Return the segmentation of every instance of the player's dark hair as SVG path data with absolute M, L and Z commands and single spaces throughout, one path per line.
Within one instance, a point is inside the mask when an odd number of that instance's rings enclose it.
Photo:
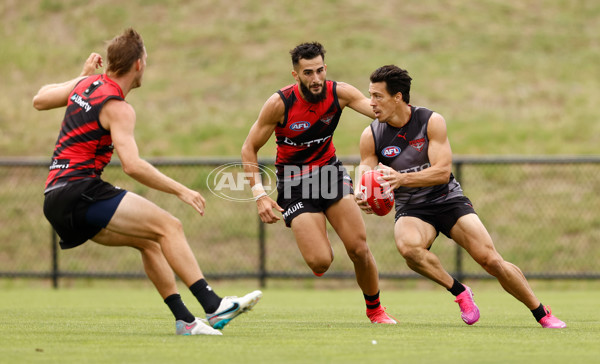
M 122 34 L 115 37 L 108 43 L 107 50 L 107 72 L 114 73 L 115 76 L 121 76 L 127 73 L 135 62 L 143 57 L 144 51 L 144 44 L 141 35 L 132 28 L 127 28 Z
M 400 68 L 394 65 L 386 65 L 377 69 L 371 74 L 370 79 L 371 83 L 384 82 L 386 83 L 386 89 L 391 96 L 401 92 L 403 101 L 408 104 L 410 101 L 411 78 L 406 70 Z
M 299 64 L 299 59 L 305 59 L 309 60 L 314 58 L 320 55 L 324 61 L 324 56 L 326 52 L 324 48 L 320 43 L 316 42 L 311 42 L 309 43 L 303 43 L 290 50 L 293 65 L 296 66 Z

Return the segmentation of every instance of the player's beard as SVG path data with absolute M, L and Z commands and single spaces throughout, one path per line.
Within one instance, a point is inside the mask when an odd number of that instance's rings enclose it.
M 318 103 L 326 99 L 327 93 L 326 81 L 324 81 L 323 85 L 322 90 L 321 92 L 317 94 L 313 94 L 309 88 L 302 82 L 300 82 L 300 87 L 302 94 L 307 102 L 312 103 Z

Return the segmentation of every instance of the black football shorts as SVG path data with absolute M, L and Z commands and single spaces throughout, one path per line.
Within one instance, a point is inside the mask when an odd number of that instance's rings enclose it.
M 284 220 L 287 227 L 291 227 L 291 222 L 294 218 L 302 213 L 309 212 L 324 212 L 332 205 L 347 195 L 354 193 L 352 180 L 346 169 L 340 161 L 335 158 L 331 163 L 321 167 L 316 167 L 310 170 L 310 172 L 292 177 L 278 177 L 277 188 L 278 193 L 277 202 L 284 210 L 283 215 Z
M 107 225 L 127 191 L 114 186 L 98 178 L 67 182 L 65 186 L 51 190 L 45 194 L 44 207 L 44 214 L 60 237 L 60 245 L 62 249 L 73 248 L 82 244 L 94 236 Z
M 476 213 L 470 200 L 465 196 L 460 196 L 437 203 L 427 203 L 410 205 L 405 205 L 396 211 L 395 220 L 396 222 L 400 217 L 409 216 L 418 218 L 430 224 L 436 229 L 437 233 L 441 232 L 449 238 L 451 238 L 450 231 L 460 217 L 472 213 Z

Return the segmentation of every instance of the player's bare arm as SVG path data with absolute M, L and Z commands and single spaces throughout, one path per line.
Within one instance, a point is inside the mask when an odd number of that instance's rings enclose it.
M 258 152 L 271 137 L 278 123 L 283 121 L 285 111 L 285 107 L 281 99 L 278 94 L 273 94 L 265 103 L 262 108 L 256 121 L 251 128 L 247 137 L 242 147 L 242 160 L 246 175 L 251 176 L 250 183 L 254 197 L 256 201 L 259 216 L 264 223 L 274 223 L 281 219 L 273 213 L 273 208 L 283 213 L 283 209 L 273 200 L 267 195 L 260 181 L 258 165 Z
M 432 166 L 419 172 L 407 173 L 400 173 L 389 167 L 379 163 L 379 167 L 382 171 L 384 179 L 389 183 L 389 187 L 393 190 L 401 186 L 410 187 L 424 187 L 437 185 L 449 182 L 452 166 L 452 153 L 447 135 L 447 130 L 444 118 L 439 113 L 433 113 L 429 121 L 427 131 L 429 142 L 428 156 Z
M 375 150 L 374 140 L 371 127 L 367 126 L 361 134 L 359 146 L 361 160 L 358 169 L 357 187 L 355 194 L 355 199 L 360 208 L 365 212 L 369 214 L 374 213 L 368 204 L 365 195 L 360 191 L 361 189 L 359 184 L 362 176 L 366 171 L 375 169 L 378 164 L 378 159 Z
M 339 102 L 341 107 L 343 108 L 347 106 L 360 113 L 374 120 L 375 115 L 371 106 L 370 105 L 370 100 L 358 90 L 358 89 L 351 85 L 343 82 L 337 82 L 337 93 Z
M 110 130 L 114 146 L 121 161 L 123 170 L 125 173 L 137 181 L 151 188 L 164 192 L 176 195 L 179 198 L 190 205 L 202 215 L 204 214 L 205 200 L 201 194 L 188 188 L 158 171 L 154 166 L 139 157 L 139 151 L 134 136 L 134 131 L 136 120 L 136 115 L 133 107 L 124 101 L 116 100 L 109 100 L 102 109 L 100 116 L 100 122 L 105 129 Z
M 102 57 L 96 53 L 91 53 L 85 62 L 82 70 L 79 76 L 71 80 L 61 83 L 44 85 L 33 98 L 33 106 L 38 110 L 47 110 L 59 107 L 63 107 L 67 105 L 69 95 L 78 82 L 94 73 L 96 69 L 100 68 L 103 64 Z

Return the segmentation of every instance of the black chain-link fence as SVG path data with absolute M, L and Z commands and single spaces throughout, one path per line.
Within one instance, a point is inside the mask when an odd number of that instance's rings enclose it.
M 484 158 L 467 158 L 455 157 L 454 172 L 494 240 L 497 249 L 505 259 L 518 265 L 529 278 L 600 278 L 600 212 L 600 157 L 556 158 Z M 282 222 L 272 225 L 261 225 L 248 187 L 242 180 L 238 160 L 215 159 L 211 160 L 151 160 L 153 164 L 166 174 L 203 194 L 208 202 L 204 218 L 174 196 L 152 190 L 127 177 L 116 163 L 107 167 L 103 176 L 105 180 L 146 197 L 170 212 L 182 221 L 189 242 L 204 273 L 210 278 L 257 278 L 264 284 L 268 278 L 311 277 L 312 273 L 301 257 L 291 231 Z M 105 247 L 89 242 L 73 250 L 61 251 L 56 249 L 57 240 L 42 211 L 43 187 L 47 173 L 47 161 L 20 159 L 0 159 L 0 277 L 29 277 L 52 278 L 55 283 L 62 277 L 145 278 L 139 253 L 135 249 Z M 396 249 L 393 237 L 393 212 L 384 217 L 363 215 L 367 226 L 368 243 L 375 257 L 382 278 L 416 278 Z M 490 278 L 461 248 L 441 234 L 432 247 L 447 269 L 460 278 Z M 345 252 L 343 245 L 331 227 L 328 234 L 337 258 L 323 278 L 354 278 L 352 265 Z M 264 161 L 265 186 L 269 186 L 273 160 Z M 358 162 L 357 158 L 341 158 L 352 175 Z

